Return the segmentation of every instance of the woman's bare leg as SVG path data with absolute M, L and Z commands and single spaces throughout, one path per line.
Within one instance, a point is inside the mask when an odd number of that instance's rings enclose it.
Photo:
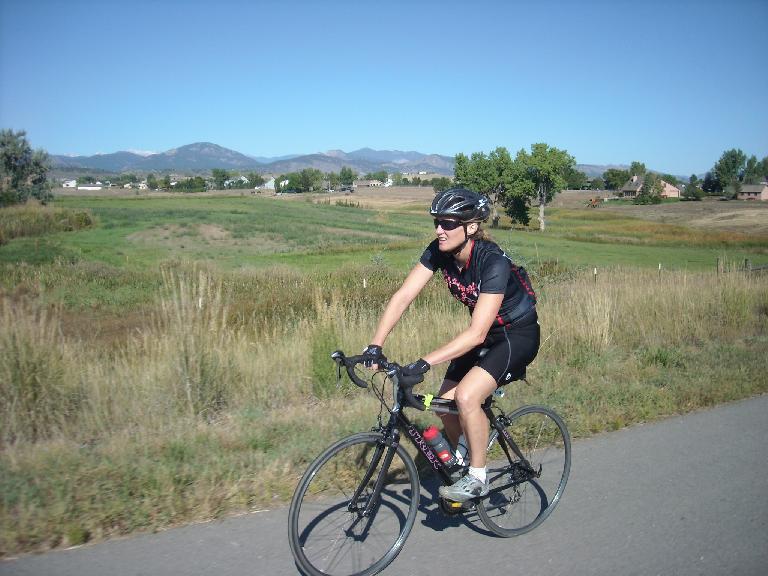
M 451 391 L 459 410 L 459 421 L 469 446 L 470 456 L 470 466 L 483 469 L 486 465 L 486 453 L 489 434 L 489 422 L 481 407 L 486 398 L 496 390 L 497 386 L 495 379 L 486 371 L 479 367 L 473 367 L 455 388 Z

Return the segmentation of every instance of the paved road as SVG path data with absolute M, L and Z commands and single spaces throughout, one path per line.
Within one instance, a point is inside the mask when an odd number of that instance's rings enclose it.
M 383 574 L 430 576 L 470 575 L 481 567 L 486 574 L 566 575 L 672 575 L 768 575 L 768 394 L 754 399 L 575 442 L 571 478 L 559 508 L 536 531 L 511 540 L 490 536 L 476 518 L 443 519 L 428 495 L 423 498 L 423 509 L 401 555 Z M 287 544 L 287 510 L 281 509 L 72 549 L 0 562 L 0 575 L 138 576 L 193 575 L 239 576 L 297 574 Z

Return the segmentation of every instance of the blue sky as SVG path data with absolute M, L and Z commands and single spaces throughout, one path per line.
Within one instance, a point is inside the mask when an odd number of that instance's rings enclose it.
M 513 153 L 538 141 L 567 150 L 582 164 L 628 164 L 635 159 L 656 170 L 683 175 L 707 171 L 725 150 L 736 147 L 759 158 L 768 155 L 767 55 L 768 4 L 765 0 L 681 1 L 422 1 L 162 1 L 0 0 L 0 127 L 26 131 L 31 145 L 56 154 L 90 154 L 129 150 L 161 151 L 198 141 L 209 141 L 253 156 L 275 156 L 367 147 L 451 155 L 506 147 Z

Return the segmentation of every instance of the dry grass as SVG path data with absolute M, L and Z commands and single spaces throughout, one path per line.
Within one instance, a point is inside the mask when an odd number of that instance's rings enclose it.
M 94 224 L 94 219 L 88 210 L 74 210 L 42 205 L 35 201 L 31 201 L 23 205 L 13 206 L 0 209 L 0 245 L 16 238 L 31 236 L 38 236 L 53 232 L 72 231 L 90 227 Z
M 724 201 L 706 200 L 698 202 L 682 202 L 654 205 L 614 205 L 606 204 L 597 210 L 604 209 L 634 217 L 661 223 L 675 224 L 724 233 L 740 233 L 745 235 L 768 236 L 768 202 Z
M 338 387 L 328 355 L 335 347 L 354 352 L 364 346 L 395 278 L 370 276 L 373 301 L 345 286 L 338 274 L 360 277 L 355 271 L 336 272 L 338 284 L 321 284 L 294 272 L 215 274 L 200 268 L 174 267 L 163 272 L 161 295 L 146 321 L 119 343 L 82 340 L 61 328 L 66 316 L 31 299 L 3 299 L 0 327 L 0 392 L 7 401 L 2 404 L 0 470 L 0 554 L 55 546 L 215 516 L 286 500 L 304 466 L 323 446 L 345 434 L 370 428 L 378 411 L 372 397 L 348 383 Z M 602 275 L 596 285 L 586 273 L 542 285 L 539 291 L 543 342 L 539 356 L 528 370 L 534 387 L 510 387 L 510 405 L 533 401 L 552 405 L 563 414 L 576 437 L 768 390 L 768 359 L 763 350 L 768 339 L 768 282 L 761 276 L 639 272 L 634 270 L 616 270 Z M 416 302 L 387 341 L 386 352 L 395 360 L 408 361 L 445 341 L 467 321 L 466 312 L 434 285 Z M 438 389 L 441 369 L 430 371 L 424 390 Z M 274 309 L 273 304 L 291 295 L 289 308 Z

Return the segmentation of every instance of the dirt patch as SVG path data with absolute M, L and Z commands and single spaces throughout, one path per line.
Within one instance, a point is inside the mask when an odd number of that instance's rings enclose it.
M 139 242 L 149 242 L 170 245 L 182 240 L 187 242 L 191 240 L 208 242 L 212 241 L 217 242 L 230 240 L 232 236 L 230 232 L 224 228 L 220 226 L 212 224 L 200 224 L 196 226 L 183 226 L 175 224 L 169 224 L 158 227 L 156 227 L 133 233 L 126 238 L 130 241 Z
M 768 202 L 722 201 L 709 200 L 698 202 L 684 202 L 646 206 L 624 205 L 617 206 L 608 204 L 599 208 L 618 212 L 639 218 L 658 222 L 676 224 L 698 228 L 720 231 L 740 232 L 751 235 L 768 235 Z
M 587 207 L 591 198 L 605 198 L 612 197 L 613 193 L 609 191 L 581 190 L 564 190 L 555 195 L 549 206 L 556 208 L 574 208 Z M 604 203 L 599 206 L 602 207 Z
M 339 192 L 315 194 L 310 196 L 314 202 L 349 203 L 359 204 L 361 208 L 375 209 L 380 208 L 388 209 L 397 208 L 406 208 L 410 206 L 428 208 L 435 194 L 432 187 L 402 186 L 393 186 L 391 187 L 364 187 L 358 188 L 352 193 L 343 193 Z M 307 195 L 297 194 L 291 194 L 277 197 L 286 200 L 306 199 Z
M 127 240 L 133 242 L 162 244 L 166 243 L 172 239 L 180 236 L 183 230 L 187 233 L 187 229 L 175 224 L 170 224 L 160 227 L 156 227 L 136 232 L 127 236 Z
M 144 244 L 148 244 L 169 250 L 172 252 L 194 250 L 215 253 L 220 249 L 244 248 L 253 253 L 262 254 L 281 252 L 285 252 L 287 248 L 285 241 L 282 237 L 267 233 L 250 235 L 246 237 L 235 238 L 229 230 L 214 224 L 201 224 L 193 226 L 182 226 L 175 224 L 168 224 L 163 226 L 156 227 L 133 233 L 127 237 L 128 241 Z
M 402 241 L 405 237 L 391 234 L 383 234 L 372 231 L 353 230 L 344 228 L 332 227 L 322 227 L 321 230 L 329 234 L 344 237 L 354 237 L 369 238 L 378 240 L 397 241 Z
M 231 238 L 231 233 L 222 227 L 217 225 L 207 224 L 200 224 L 198 227 L 198 232 L 203 239 L 211 241 L 219 241 Z

